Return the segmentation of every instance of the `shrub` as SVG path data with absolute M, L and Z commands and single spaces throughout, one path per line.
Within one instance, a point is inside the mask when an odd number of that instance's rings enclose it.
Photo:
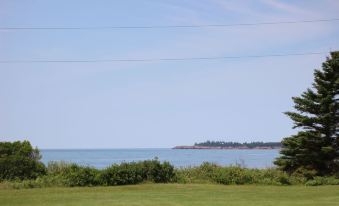
M 326 185 L 339 185 L 339 179 L 335 177 L 324 177 L 316 176 L 318 177 L 314 177 L 312 180 L 308 180 L 305 185 L 307 186 L 311 186 Z
M 19 142 L 21 141 L 17 141 L 12 143 L 10 142 L 0 142 L 0 180 L 11 180 L 18 179 L 22 180 L 27 179 L 34 179 L 42 175 L 46 174 L 46 169 L 43 163 L 40 162 L 41 157 L 37 148 L 32 148 L 31 144 L 27 141 Z
M 172 181 L 172 180 L 175 175 L 174 171 L 174 167 L 168 162 L 160 163 L 160 161 L 156 160 L 148 160 L 138 163 L 141 165 L 143 177 L 144 180 L 151 181 L 157 183 L 166 183 Z
M 100 177 L 100 183 L 104 185 L 118 185 L 137 184 L 146 181 L 151 181 L 157 183 L 163 183 L 170 182 L 173 178 L 175 174 L 174 171 L 174 167 L 167 162 L 161 163 L 157 160 L 146 160 L 148 161 L 126 163 L 116 164 L 112 165 L 101 172 Z
M 70 163 L 63 161 L 50 161 L 47 166 L 47 173 L 50 175 L 55 175 L 64 174 L 68 172 L 69 172 L 71 166 L 75 164 L 74 163 Z
M 313 169 L 308 169 L 303 167 L 299 167 L 299 168 L 295 170 L 292 174 L 292 176 L 293 176 L 306 179 L 307 180 L 311 180 L 317 175 L 317 171 Z
M 216 183 L 229 185 L 230 184 L 253 184 L 276 185 L 282 185 L 291 184 L 290 178 L 288 174 L 274 168 L 262 169 L 253 169 L 245 168 L 238 166 L 228 166 L 224 167 L 220 166 L 210 163 L 204 163 L 198 167 L 182 168 L 176 170 L 176 181 L 180 183 Z
M 231 166 L 229 167 L 222 167 L 217 170 L 216 171 L 213 177 L 214 182 L 222 184 L 254 184 L 275 185 L 287 185 L 291 184 L 288 174 L 274 168 L 260 169 L 256 169 L 244 168 L 237 166 Z
M 195 167 L 187 167 L 174 170 L 176 174 L 175 177 L 176 182 L 181 183 L 209 183 L 213 182 L 212 177 L 215 172 L 216 169 L 221 167 L 213 163 L 205 162 L 200 165 L 201 166 Z
M 109 185 L 119 185 L 136 184 L 142 182 L 143 180 L 141 167 L 136 163 L 123 163 L 119 165 L 117 164 L 111 165 L 111 166 L 103 170 L 100 175 L 100 180 L 101 184 L 108 186 Z
M 203 183 L 203 182 L 196 179 L 194 179 L 198 177 L 198 176 L 192 173 L 194 173 L 196 169 L 197 168 L 191 167 L 184 167 L 186 168 L 175 169 L 175 179 L 174 181 L 178 183 L 185 183 L 183 184 L 190 183 Z
M 100 171 L 97 169 L 91 167 L 85 166 L 81 166 L 73 163 L 59 162 L 50 162 L 48 165 L 47 169 L 48 173 L 48 176 L 54 179 L 53 183 L 58 185 L 71 186 L 71 187 L 76 186 L 92 186 L 99 185 L 99 175 Z
M 65 183 L 69 186 L 73 187 L 74 186 L 94 186 L 99 184 L 98 178 L 99 172 L 97 169 L 89 167 L 79 166 L 75 164 L 72 164 L 68 173 L 62 175 L 64 176 L 66 181 Z
M 287 185 L 292 184 L 290 177 L 287 173 L 282 171 L 275 168 L 268 168 L 266 169 L 256 169 L 258 175 L 256 175 L 256 183 L 260 184 L 271 185 Z
M 222 184 L 246 184 L 244 183 L 250 184 L 254 182 L 252 177 L 251 174 L 248 169 L 246 169 L 236 166 L 232 166 L 230 167 L 221 167 L 215 170 L 214 175 L 213 173 L 212 179 L 216 182 Z

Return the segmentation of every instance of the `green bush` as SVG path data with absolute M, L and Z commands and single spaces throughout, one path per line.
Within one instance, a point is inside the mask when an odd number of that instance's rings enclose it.
M 210 183 L 227 184 L 225 185 L 234 184 L 253 184 L 276 185 L 282 185 L 291 184 L 290 178 L 287 173 L 281 171 L 274 168 L 262 169 L 253 169 L 245 168 L 238 166 L 228 166 L 224 167 L 209 163 L 203 163 L 201 166 L 197 167 L 182 168 L 176 170 L 176 181 L 179 183 Z
M 112 165 L 106 169 L 102 170 L 99 178 L 102 185 L 118 185 L 137 184 L 146 181 L 151 181 L 157 183 L 163 183 L 170 182 L 173 178 L 175 174 L 174 171 L 174 167 L 167 162 L 161 163 L 157 160 L 146 160 L 148 161 L 126 163 L 116 164 Z
M 71 187 L 78 186 L 94 186 L 99 185 L 100 181 L 99 178 L 100 174 L 99 170 L 91 167 L 85 166 L 81 166 L 74 163 L 56 162 L 50 162 L 48 165 L 47 169 L 48 173 L 48 176 L 54 179 L 54 183 L 58 185 L 71 186 Z
M 213 182 L 212 177 L 216 169 L 221 167 L 213 163 L 205 162 L 200 165 L 201 166 L 195 167 L 186 167 L 178 169 L 176 169 L 175 173 L 176 173 L 175 177 L 175 181 L 179 183 L 209 183 Z
M 0 180 L 13 180 L 18 179 L 22 180 L 29 179 L 34 179 L 45 174 L 46 174 L 46 169 L 43 163 L 40 162 L 41 157 L 37 148 L 32 148 L 31 144 L 27 141 L 19 142 L 21 141 L 17 141 L 12 143 L 10 142 L 0 142 Z
M 50 161 L 47 166 L 47 173 L 50 175 L 55 175 L 64 174 L 70 171 L 70 167 L 74 164 L 63 161 Z
M 287 185 L 292 184 L 290 177 L 287 173 L 282 171 L 275 168 L 267 168 L 265 169 L 251 169 L 255 171 L 256 171 L 257 175 L 255 176 L 256 178 L 255 184 L 274 185 Z
M 314 177 L 312 180 L 308 180 L 305 185 L 307 186 L 311 186 L 326 185 L 339 185 L 339 179 L 335 177 L 322 177 L 316 176 L 318 177 Z
M 42 184 L 53 184 L 67 186 L 92 186 L 101 185 L 106 186 L 121 185 L 136 184 L 148 181 L 159 183 L 164 183 L 172 181 L 175 175 L 174 167 L 167 162 L 161 163 L 157 160 L 148 160 L 146 161 L 134 162 L 128 163 L 114 164 L 107 168 L 102 170 L 99 170 L 94 168 L 82 166 L 73 163 L 59 162 L 49 162 L 47 169 L 47 176 L 54 180 L 50 182 L 45 182 Z
M 246 169 L 236 166 L 233 166 L 229 167 L 220 167 L 215 170 L 213 175 L 212 177 L 213 181 L 214 181 L 221 184 L 227 184 L 225 185 L 232 184 L 250 184 L 254 183 L 254 178 L 249 170 L 250 169 Z
M 311 180 L 315 177 L 317 176 L 317 171 L 313 169 L 308 169 L 303 167 L 299 167 L 299 168 L 295 170 L 292 174 L 292 176 L 306 179 L 307 180 Z
M 147 181 L 151 181 L 157 183 L 166 183 L 172 181 L 175 175 L 174 171 L 174 167 L 168 162 L 165 162 L 161 163 L 156 159 L 154 160 L 148 160 L 137 163 L 141 166 L 142 169 L 143 179 Z
M 194 168 L 187 168 L 187 167 L 185 168 L 175 169 L 175 177 L 174 182 L 186 184 L 187 183 L 202 183 L 198 181 L 193 179 L 194 178 L 198 176 L 193 174 Z
M 123 163 L 119 165 L 117 164 L 111 165 L 111 166 L 103 170 L 100 175 L 100 183 L 107 186 L 118 185 L 137 184 L 142 182 L 143 180 L 141 167 L 136 163 Z
M 98 175 L 99 177 L 99 172 L 97 169 L 89 167 L 79 166 L 75 164 L 72 164 L 68 173 L 62 175 L 65 177 L 66 183 L 66 185 L 73 187 L 74 186 L 94 186 L 99 184 Z

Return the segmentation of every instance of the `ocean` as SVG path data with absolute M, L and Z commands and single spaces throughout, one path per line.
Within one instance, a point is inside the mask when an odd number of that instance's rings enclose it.
M 99 168 L 104 168 L 114 163 L 148 160 L 157 158 L 161 161 L 168 161 L 177 168 L 184 167 L 197 166 L 204 162 L 212 162 L 221 165 L 233 165 L 238 164 L 250 168 L 263 168 L 272 167 L 274 159 L 279 156 L 279 150 L 263 150 L 247 149 L 236 150 L 238 149 L 230 150 L 187 150 L 165 149 L 41 149 L 42 161 L 46 164 L 50 161 L 63 161 L 77 163 L 83 165 Z

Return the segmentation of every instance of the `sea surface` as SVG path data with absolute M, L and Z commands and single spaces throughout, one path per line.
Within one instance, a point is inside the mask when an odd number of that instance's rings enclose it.
M 42 162 L 47 163 L 50 161 L 63 161 L 77 163 L 83 165 L 92 166 L 98 168 L 104 168 L 114 163 L 148 160 L 157 158 L 161 161 L 168 161 L 176 167 L 182 167 L 197 166 L 204 162 L 212 162 L 221 165 L 233 165 L 238 164 L 250 168 L 264 168 L 273 166 L 273 162 L 276 157 L 279 156 L 279 150 L 259 150 L 251 149 L 247 150 L 243 149 L 239 150 L 187 150 L 165 149 L 66 149 L 41 149 L 42 157 Z

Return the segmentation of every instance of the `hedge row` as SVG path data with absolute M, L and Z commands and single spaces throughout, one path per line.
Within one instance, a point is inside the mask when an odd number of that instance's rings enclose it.
M 47 174 L 32 180 L 19 180 L 2 183 L 2 187 L 6 186 L 12 188 L 58 187 L 91 186 L 108 186 L 121 185 L 138 184 L 143 182 L 166 183 L 212 183 L 230 185 L 252 184 L 271 185 L 306 185 L 310 186 L 323 185 L 339 185 L 339 181 L 338 177 L 312 177 L 306 176 L 301 173 L 290 175 L 275 168 L 263 169 L 251 169 L 238 166 L 228 166 L 224 167 L 209 163 L 204 163 L 200 166 L 187 168 L 174 169 L 174 167 L 167 162 L 162 163 L 157 160 L 149 160 L 145 161 L 116 164 L 101 170 L 90 167 L 60 162 L 52 162 L 47 165 Z

